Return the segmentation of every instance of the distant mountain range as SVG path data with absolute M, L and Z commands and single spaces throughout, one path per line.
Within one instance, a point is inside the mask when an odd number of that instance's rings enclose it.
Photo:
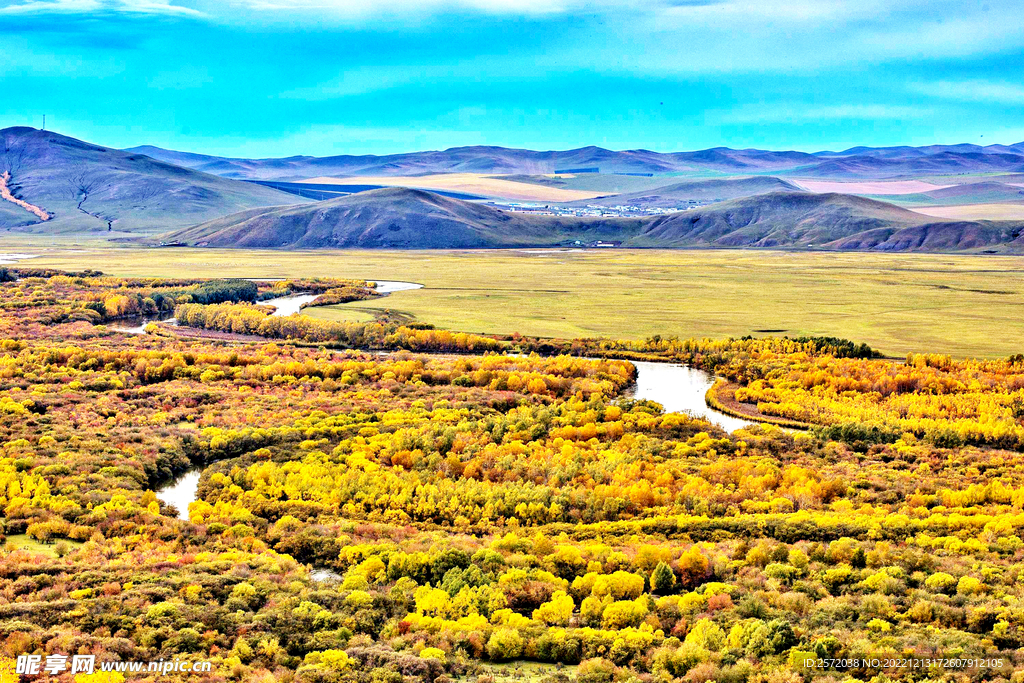
M 0 201 L 0 228 L 20 227 L 58 233 L 95 231 L 119 234 L 151 233 L 191 225 L 251 207 L 300 203 L 308 200 L 275 189 L 183 168 L 139 154 L 102 147 L 51 132 L 21 127 L 0 130 L 0 175 L 10 173 L 9 185 L 14 196 L 44 210 L 51 218 L 45 221 L 8 201 Z
M 391 156 L 233 160 L 147 148 L 119 151 L 30 127 L 0 130 L 0 229 L 70 234 L 99 233 L 112 238 L 180 242 L 198 246 L 290 248 L 480 248 L 610 243 L 628 247 L 755 247 L 1024 253 L 1023 222 L 934 218 L 897 206 L 949 207 L 951 217 L 973 201 L 994 202 L 1012 217 L 1024 197 L 1024 145 L 979 147 L 966 145 L 907 148 L 863 148 L 815 154 L 719 149 L 688 153 L 614 152 L 593 147 L 561 153 L 479 147 Z M 645 189 L 579 201 L 596 206 L 691 207 L 684 211 L 646 218 L 557 216 L 508 210 L 407 187 L 369 190 L 316 201 L 257 183 L 227 178 L 179 163 L 224 173 L 255 176 L 324 175 L 341 169 L 381 175 L 416 172 L 471 171 L 486 173 L 519 173 L 521 183 L 575 183 L 581 178 L 551 178 L 536 174 L 570 167 L 649 175 L 622 179 L 621 186 Z M 849 174 L 892 173 L 911 168 L 930 173 L 953 168 L 965 173 L 997 168 L 1007 173 L 947 186 L 916 181 L 900 184 L 911 192 L 882 201 L 862 196 L 805 191 L 806 186 L 832 189 L 845 184 L 814 181 Z M 727 169 L 734 177 L 681 178 L 656 174 L 682 168 Z M 856 181 L 847 185 L 864 195 L 886 184 Z M 796 164 L 802 175 L 786 169 Z
M 740 198 L 702 208 L 651 218 L 569 218 L 505 212 L 494 208 L 404 187 L 363 192 L 307 206 L 247 211 L 167 235 L 165 239 L 212 247 L 317 248 L 488 248 L 585 244 L 606 240 L 627 247 L 737 247 L 891 250 L 900 251 L 984 250 L 1024 252 L 1023 223 L 980 221 L 941 221 L 879 201 L 846 195 L 783 191 Z
M 577 169 L 596 170 L 602 173 L 643 173 L 664 174 L 690 172 L 758 173 L 769 172 L 809 178 L 891 178 L 910 175 L 997 172 L 1024 172 L 1024 145 L 1024 144 L 981 146 L 968 144 L 878 148 L 858 147 L 839 152 L 824 151 L 815 153 L 719 148 L 690 152 L 661 153 L 645 150 L 613 151 L 594 146 L 565 151 L 537 151 L 486 146 L 478 146 L 380 156 L 373 155 L 316 157 L 302 156 L 274 159 L 248 159 L 220 157 L 173 151 L 150 146 L 136 147 L 126 151 L 142 154 L 173 164 L 231 178 L 265 180 L 290 180 L 324 176 L 407 176 L 437 173 L 477 173 L 501 175 L 524 174 L 546 174 Z

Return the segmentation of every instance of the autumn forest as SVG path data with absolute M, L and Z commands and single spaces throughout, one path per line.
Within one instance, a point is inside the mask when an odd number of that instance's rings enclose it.
M 16 681 L 15 660 L 25 654 L 90 654 L 99 662 L 179 659 L 212 663 L 211 671 L 180 676 L 198 682 L 493 683 L 520 679 L 546 683 L 788 683 L 857 681 L 1024 681 L 1024 356 L 982 360 L 923 353 L 894 358 L 857 341 L 826 337 L 566 339 L 458 333 L 382 312 L 369 322 L 334 322 L 303 314 L 275 315 L 271 299 L 300 293 L 315 295 L 306 307 L 377 298 L 372 282 L 321 278 L 269 281 L 140 278 L 10 266 L 0 274 L 0 673 Z M 683 364 L 719 378 L 705 397 L 710 407 L 750 422 L 735 431 L 635 396 L 636 361 Z M 196 499 L 180 510 L 156 493 L 187 471 L 201 471 Z M 173 676 L 63 673 L 56 681 L 173 680 Z M 907 660 L 957 660 L 914 668 L 889 663 Z M 143 334 L 127 334 L 124 325 L 141 319 Z

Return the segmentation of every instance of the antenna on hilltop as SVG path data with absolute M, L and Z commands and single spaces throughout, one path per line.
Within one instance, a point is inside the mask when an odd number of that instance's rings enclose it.
M 43 114 L 43 119 L 42 130 L 45 131 L 46 129 L 46 116 L 47 115 Z

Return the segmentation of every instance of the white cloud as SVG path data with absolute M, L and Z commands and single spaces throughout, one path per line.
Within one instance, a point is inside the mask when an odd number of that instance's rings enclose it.
M 0 14 L 8 15 L 61 13 L 66 14 L 89 14 L 101 12 L 110 12 L 143 15 L 169 15 L 199 17 L 204 15 L 195 9 L 178 5 L 162 0 L 24 0 L 12 2 L 0 2 Z
M 984 3 L 966 4 L 959 0 L 723 0 L 719 2 L 654 5 L 651 11 L 638 12 L 634 20 L 618 32 L 630 35 L 645 47 L 623 55 L 620 62 L 630 70 L 646 65 L 650 70 L 681 73 L 810 69 L 913 60 L 955 58 L 1015 51 L 1024 46 L 1024 17 L 1019 0 L 988 0 Z M 614 57 L 598 45 L 606 59 Z
M 326 12 L 336 17 L 363 18 L 370 16 L 415 17 L 461 9 L 499 15 L 534 15 L 553 14 L 566 11 L 579 3 L 569 3 L 558 0 L 403 0 L 399 2 L 382 2 L 378 0 L 230 0 L 231 5 L 265 12 L 284 11 L 315 12 Z
M 292 29 L 310 27 L 322 32 L 341 27 L 399 32 L 429 22 L 433 31 L 451 22 L 471 22 L 466 13 L 495 18 L 527 17 L 533 20 L 569 16 L 561 35 L 547 41 L 539 54 L 535 45 L 519 45 L 520 22 L 508 22 L 508 40 L 495 41 L 496 56 L 509 59 L 508 51 L 532 50 L 544 68 L 589 69 L 602 73 L 643 74 L 654 76 L 740 72 L 806 72 L 903 61 L 942 60 L 1018 51 L 1024 47 L 1024 19 L 1019 0 L 991 0 L 968 4 L 955 0 L 642 0 L 0 0 L 0 14 L 44 12 L 121 13 L 193 16 L 255 32 L 266 27 Z M 382 84 L 331 83 L 320 97 L 378 87 Z M 441 58 L 453 67 L 478 55 L 452 54 L 449 60 L 440 49 Z
M 935 114 L 934 108 L 896 105 L 866 104 L 807 105 L 783 103 L 777 104 L 747 105 L 727 110 L 710 110 L 706 112 L 707 120 L 722 123 L 748 123 L 811 122 L 849 120 L 865 121 L 880 120 L 915 120 Z
M 1018 83 L 996 82 L 980 80 L 964 80 L 958 81 L 945 80 L 910 84 L 910 90 L 931 97 L 960 101 L 967 101 L 979 103 L 1006 104 L 1015 104 L 1024 105 L 1024 86 Z

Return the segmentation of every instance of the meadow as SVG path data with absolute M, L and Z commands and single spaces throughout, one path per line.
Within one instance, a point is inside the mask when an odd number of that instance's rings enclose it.
M 909 352 L 945 353 L 960 357 L 998 358 L 1021 352 L 1024 324 L 1020 311 L 1024 292 L 1024 258 L 1006 256 L 829 253 L 737 250 L 522 250 L 441 252 L 208 250 L 179 248 L 144 249 L 113 246 L 102 242 L 64 243 L 42 249 L 40 243 L 24 240 L 9 242 L 4 251 L 44 254 L 25 264 L 74 270 L 88 268 L 123 276 L 265 277 L 270 278 L 319 276 L 413 281 L 424 284 L 424 289 L 396 293 L 383 299 L 312 309 L 306 314 L 330 320 L 362 321 L 383 310 L 457 331 L 531 335 L 562 338 L 599 337 L 640 340 L 654 335 L 710 338 L 774 335 L 830 335 L 867 343 L 888 355 L 901 356 Z

